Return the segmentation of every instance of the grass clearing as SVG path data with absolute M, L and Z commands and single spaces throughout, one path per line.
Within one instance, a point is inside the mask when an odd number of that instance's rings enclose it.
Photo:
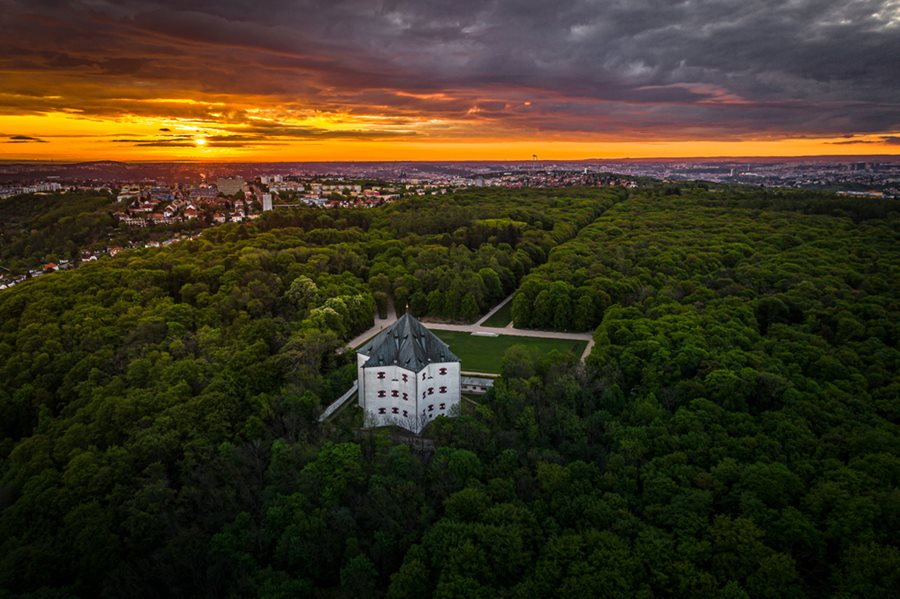
M 451 349 L 462 360 L 462 370 L 492 373 L 500 373 L 503 356 L 507 349 L 515 345 L 523 345 L 533 349 L 542 354 L 546 354 L 553 350 L 564 351 L 570 351 L 580 356 L 587 345 L 587 341 L 569 340 L 501 335 L 497 337 L 476 336 L 463 332 L 434 330 L 433 332 L 442 340 L 449 345 Z
M 512 321 L 512 317 L 511 313 L 512 309 L 512 301 L 509 301 L 482 324 L 488 327 L 505 327 Z

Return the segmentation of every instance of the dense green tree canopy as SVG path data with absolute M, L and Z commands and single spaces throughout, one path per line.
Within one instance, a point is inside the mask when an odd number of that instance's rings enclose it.
M 161 249 L 134 251 L 0 291 L 0 597 L 251 597 L 700 597 L 892 597 L 898 587 L 900 510 L 900 402 L 900 221 L 892 203 L 856 210 L 825 196 L 747 190 L 649 189 L 630 194 L 576 188 L 558 192 L 489 190 L 402 201 L 380 210 L 276 211 L 251 224 L 217 226 L 200 239 Z M 595 331 L 596 346 L 585 365 L 572 354 L 533 355 L 520 345 L 504 355 L 502 376 L 487 396 L 465 404 L 461 418 L 436 420 L 425 431 L 435 450 L 417 452 L 385 431 L 356 432 L 351 409 L 332 424 L 316 422 L 323 406 L 346 390 L 355 376 L 354 355 L 336 349 L 371 325 L 378 294 L 440 318 L 468 320 L 518 288 L 512 309 L 517 325 Z

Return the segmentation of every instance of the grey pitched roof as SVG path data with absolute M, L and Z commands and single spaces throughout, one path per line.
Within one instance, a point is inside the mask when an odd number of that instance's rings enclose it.
M 363 346 L 357 352 L 369 357 L 362 368 L 395 365 L 417 372 L 430 363 L 447 362 L 460 362 L 459 358 L 450 350 L 448 345 L 442 341 L 411 315 L 407 312 L 392 325 Z

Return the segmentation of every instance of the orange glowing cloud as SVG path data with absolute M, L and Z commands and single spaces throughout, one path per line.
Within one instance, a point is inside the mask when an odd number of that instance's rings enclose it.
M 900 145 L 900 114 L 894 92 L 900 66 L 881 59 L 900 52 L 900 30 L 892 3 L 873 0 L 854 6 L 801 1 L 784 8 L 756 7 L 753 3 L 699 2 L 691 7 L 660 2 L 597 9 L 592 3 L 574 0 L 525 6 L 508 0 L 437 7 L 428 3 L 355 0 L 310 8 L 288 0 L 224 0 L 213 7 L 195 0 L 174 3 L 158 0 L 83 3 L 12 0 L 1 19 L 6 34 L 0 42 L 0 159 L 247 160 L 502 159 L 540 154 L 549 158 L 894 153 Z M 851 60 L 845 49 L 850 42 L 855 49 Z

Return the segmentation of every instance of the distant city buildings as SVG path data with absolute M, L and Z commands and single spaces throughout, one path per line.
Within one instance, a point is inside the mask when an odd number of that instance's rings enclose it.
M 243 189 L 246 183 L 243 178 L 235 177 L 230 178 L 218 178 L 216 181 L 216 187 L 219 193 L 230 196 L 241 192 Z
M 407 196 L 436 196 L 470 188 L 493 187 L 518 188 L 547 188 L 576 186 L 637 188 L 645 177 L 667 182 L 704 181 L 719 183 L 743 183 L 771 187 L 827 190 L 859 201 L 900 197 L 900 161 L 846 161 L 813 159 L 809 160 L 601 161 L 587 165 L 583 162 L 468 163 L 346 164 L 340 174 L 261 174 L 249 179 L 234 174 L 237 170 L 224 171 L 233 175 L 216 177 L 215 184 L 208 183 L 206 176 L 164 184 L 136 169 L 134 179 L 113 182 L 96 173 L 96 164 L 90 168 L 91 178 L 62 179 L 56 175 L 29 175 L 29 165 L 0 166 L 0 174 L 21 177 L 20 182 L 0 185 L 0 200 L 18 195 L 84 191 L 113 194 L 119 208 L 113 214 L 125 227 L 184 227 L 192 230 L 217 224 L 246 222 L 260 217 L 262 212 L 297 206 L 321 208 L 374 208 Z M 26 279 L 75 266 L 62 260 L 52 265 L 35 265 L 26 273 L 0 273 L 0 289 L 6 289 Z M 116 246 L 82 253 L 81 263 L 128 249 Z M 183 238 L 177 233 L 167 240 L 143 242 L 126 247 L 159 247 Z M 363 185 L 359 180 L 380 181 Z M 235 170 L 245 164 L 227 167 Z
M 63 189 L 62 185 L 57 182 L 42 182 L 29 185 L 13 186 L 0 187 L 0 199 L 11 197 L 24 194 L 32 194 L 51 193 L 59 191 Z

